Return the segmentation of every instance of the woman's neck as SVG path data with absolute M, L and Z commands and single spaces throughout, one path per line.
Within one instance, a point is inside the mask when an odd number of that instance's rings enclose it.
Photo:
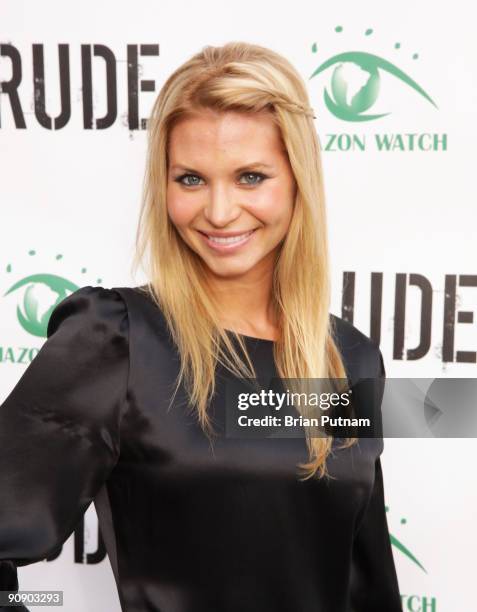
M 219 311 L 220 324 L 226 329 L 232 330 L 242 334 L 274 340 L 278 340 L 278 323 L 272 296 L 272 274 L 268 272 L 252 271 L 255 273 L 240 277 L 220 277 L 214 276 L 209 279 L 209 283 Z

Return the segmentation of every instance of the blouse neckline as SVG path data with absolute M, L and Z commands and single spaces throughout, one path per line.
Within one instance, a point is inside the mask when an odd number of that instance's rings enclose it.
M 232 334 L 237 333 L 238 336 L 242 337 L 245 341 L 258 342 L 266 343 L 271 344 L 275 344 L 276 341 L 274 340 L 264 338 L 256 337 L 244 334 L 235 332 L 232 330 L 225 328 L 223 330 Z

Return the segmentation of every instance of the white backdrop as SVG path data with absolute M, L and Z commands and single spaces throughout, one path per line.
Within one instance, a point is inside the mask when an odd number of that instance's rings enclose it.
M 13 285 L 32 275 L 56 275 L 77 285 L 98 284 L 108 287 L 141 283 L 129 276 L 145 158 L 145 131 L 128 123 L 135 98 L 128 80 L 128 50 L 138 53 L 138 80 L 153 82 L 155 88 L 138 86 L 138 117 L 145 120 L 162 83 L 177 66 L 206 44 L 220 45 L 232 39 L 258 43 L 284 54 L 297 68 L 307 82 L 322 146 L 333 268 L 333 312 L 341 316 L 343 277 L 354 278 L 353 309 L 344 311 L 369 336 L 371 310 L 381 332 L 380 342 L 388 377 L 476 377 L 477 328 L 474 322 L 464 323 L 453 315 L 450 325 L 454 339 L 451 361 L 443 362 L 445 280 L 457 282 L 455 309 L 475 313 L 477 301 L 475 151 L 477 131 L 477 40 L 475 33 L 476 9 L 468 0 L 387 3 L 365 0 L 358 2 L 289 2 L 147 1 L 123 2 L 83 0 L 79 2 L 1 0 L 0 5 L 0 82 L 8 83 L 18 75 L 17 100 L 3 83 L 0 98 L 1 247 L 0 257 L 0 400 L 7 395 L 45 339 L 22 327 L 16 314 L 26 286 L 7 294 Z M 388 516 L 404 611 L 463 612 L 474 610 L 477 486 L 474 439 L 386 439 L 382 458 Z M 109 561 L 100 553 L 82 559 L 72 534 L 57 559 L 19 568 L 20 589 L 63 589 L 67 612 L 121 610 Z M 82 46 L 103 45 L 113 52 L 116 69 L 117 117 L 106 129 L 86 129 L 83 121 L 84 97 L 89 89 L 83 81 Z M 429 350 L 418 360 L 394 357 L 396 275 L 406 275 L 407 291 L 404 348 L 409 350 L 418 344 L 421 310 L 420 291 L 409 284 L 409 274 L 423 275 L 432 286 L 432 307 L 424 317 L 432 332 Z M 356 61 L 362 52 L 379 58 L 376 100 L 350 120 L 336 116 L 325 102 L 325 89 L 333 98 L 332 78 L 347 77 L 348 98 L 366 84 Z M 61 128 L 47 130 L 40 118 L 41 95 L 33 89 L 44 84 L 33 75 L 34 55 L 44 56 L 45 114 L 53 119 L 61 114 L 59 48 L 62 44 L 69 57 L 70 117 Z M 106 114 L 107 89 L 104 59 L 92 56 L 92 109 L 94 122 Z M 98 549 L 96 514 L 92 505 L 85 515 L 84 552 L 92 554 Z M 310 79 L 322 62 L 349 52 L 345 71 L 336 71 L 339 61 Z M 371 302 L 371 273 L 382 279 L 382 300 Z M 394 144 L 387 150 L 378 147 L 385 137 Z M 462 362 L 457 351 L 468 351 L 471 361 Z M 395 66 L 421 90 L 396 75 Z M 363 115 L 386 115 L 364 122 Z

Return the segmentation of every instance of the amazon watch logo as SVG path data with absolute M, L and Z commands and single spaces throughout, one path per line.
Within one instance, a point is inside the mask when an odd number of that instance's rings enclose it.
M 400 42 L 395 42 L 393 51 L 401 53 L 400 61 L 394 61 L 367 50 L 343 51 L 324 59 L 313 71 L 309 79 L 314 83 L 323 82 L 322 93 L 325 107 L 334 117 L 349 124 L 364 124 L 378 121 L 390 116 L 392 112 L 386 109 L 381 113 L 375 108 L 382 92 L 385 75 L 391 75 L 423 101 L 433 111 L 439 110 L 437 104 L 427 89 L 413 75 L 413 70 L 403 68 L 402 63 L 419 60 L 419 53 L 413 53 L 407 56 L 403 55 Z M 383 134 L 357 133 L 326 134 L 322 149 L 328 151 L 362 151 L 367 149 L 369 136 L 374 142 L 377 151 L 447 151 L 447 133 L 419 132 L 418 128 L 406 133 L 395 132 Z M 311 46 L 312 53 L 317 54 L 321 51 L 316 42 Z M 363 34 L 368 38 L 374 33 L 370 27 Z M 343 26 L 335 26 L 335 33 L 339 34 L 343 32 Z M 328 68 L 332 72 L 327 81 L 325 75 Z
M 1 298 L 0 305 L 3 309 L 2 318 L 4 329 L 0 336 L 0 367 L 4 364 L 21 364 L 28 365 L 38 353 L 42 344 L 33 347 L 33 339 L 46 339 L 49 320 L 53 311 L 60 302 L 84 285 L 102 285 L 102 278 L 91 276 L 89 269 L 81 264 L 80 256 L 74 255 L 64 258 L 62 254 L 38 253 L 36 249 L 31 249 L 20 254 L 16 262 L 7 262 L 0 274 L 0 282 L 4 288 L 0 292 Z M 71 272 L 76 276 L 80 274 L 89 277 L 78 284 L 68 279 Z M 32 272 L 32 267 L 37 270 Z M 15 279 L 10 278 L 14 275 Z

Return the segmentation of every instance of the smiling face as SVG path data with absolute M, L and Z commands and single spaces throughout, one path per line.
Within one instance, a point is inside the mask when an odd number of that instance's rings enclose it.
M 204 110 L 190 118 L 182 119 L 170 131 L 168 158 L 167 205 L 169 217 L 184 241 L 205 263 L 212 274 L 221 277 L 243 277 L 254 271 L 272 270 L 277 253 L 288 229 L 292 215 L 296 191 L 296 184 L 279 129 L 273 122 L 270 113 L 217 112 Z

